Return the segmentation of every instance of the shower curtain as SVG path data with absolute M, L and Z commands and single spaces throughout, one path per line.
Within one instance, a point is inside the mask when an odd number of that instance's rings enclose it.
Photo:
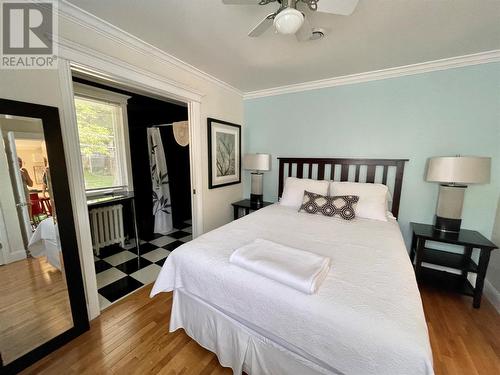
M 153 189 L 152 193 L 153 201 L 154 229 L 154 233 L 165 234 L 172 230 L 172 217 L 170 193 L 167 167 L 163 144 L 161 138 L 160 131 L 157 127 L 147 128 L 150 169 Z

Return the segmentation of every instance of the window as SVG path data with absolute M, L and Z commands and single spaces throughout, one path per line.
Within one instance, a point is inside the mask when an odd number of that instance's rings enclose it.
M 75 103 L 81 153 L 86 192 L 129 188 L 128 187 L 128 149 L 128 141 L 125 130 L 126 116 L 125 108 L 128 97 L 103 90 L 93 88 L 85 85 L 75 84 Z

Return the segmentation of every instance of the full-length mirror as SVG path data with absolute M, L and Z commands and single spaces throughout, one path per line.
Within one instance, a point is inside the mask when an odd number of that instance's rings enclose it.
M 64 233 L 65 241 L 59 234 L 67 231 L 69 198 L 66 173 L 65 166 L 63 154 L 56 154 L 56 150 L 62 150 L 60 129 L 44 131 L 44 119 L 0 112 L 0 323 L 0 350 L 2 367 L 13 363 L 19 368 L 23 367 L 21 362 L 28 363 L 32 353 L 46 344 L 55 342 L 75 330 L 75 316 L 86 318 L 86 311 L 74 311 L 73 307 L 81 305 L 81 282 L 74 284 L 75 277 L 68 278 L 68 273 L 80 272 L 79 267 L 75 270 L 74 258 L 77 251 L 74 235 Z M 80 303 L 75 303 L 75 291 L 70 291 L 70 285 L 76 285 L 80 296 Z M 55 134 L 51 139 L 47 139 L 46 134 Z M 74 225 L 72 216 L 69 225 Z M 54 187 L 54 180 L 59 185 Z
M 2 324 L 0 331 L 0 350 L 5 365 L 60 334 L 73 326 L 63 260 L 61 255 L 62 249 L 58 233 L 58 222 L 56 201 L 51 188 L 51 170 L 48 158 L 41 119 L 37 119 L 0 115 L 0 126 L 2 138 L 0 145 L 0 201 L 1 205 L 0 226 L 2 242 L 0 253 L 0 296 L 0 320 Z

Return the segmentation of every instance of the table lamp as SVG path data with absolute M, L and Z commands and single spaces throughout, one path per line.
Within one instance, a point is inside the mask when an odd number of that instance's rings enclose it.
M 263 203 L 263 171 L 269 171 L 271 164 L 271 154 L 264 154 L 258 153 L 256 154 L 245 154 L 243 159 L 243 163 L 244 169 L 253 171 L 251 174 L 251 192 L 250 197 L 251 203 L 258 207 L 260 207 Z
M 468 184 L 480 184 L 489 183 L 490 178 L 491 158 L 487 157 L 465 156 L 458 156 L 454 157 L 434 157 L 429 159 L 426 178 L 427 182 L 439 182 L 440 186 L 434 228 L 443 232 L 450 232 L 459 233 L 462 219 L 462 213 L 465 190 Z

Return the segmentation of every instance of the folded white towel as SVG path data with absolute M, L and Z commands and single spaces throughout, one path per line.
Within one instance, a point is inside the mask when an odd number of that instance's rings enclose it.
M 249 244 L 239 248 L 232 253 L 230 257 L 230 262 L 243 268 L 284 284 L 304 293 L 311 294 L 315 293 L 326 276 L 330 268 L 330 258 L 322 256 L 306 251 L 282 245 L 268 240 L 261 239 L 257 239 Z

